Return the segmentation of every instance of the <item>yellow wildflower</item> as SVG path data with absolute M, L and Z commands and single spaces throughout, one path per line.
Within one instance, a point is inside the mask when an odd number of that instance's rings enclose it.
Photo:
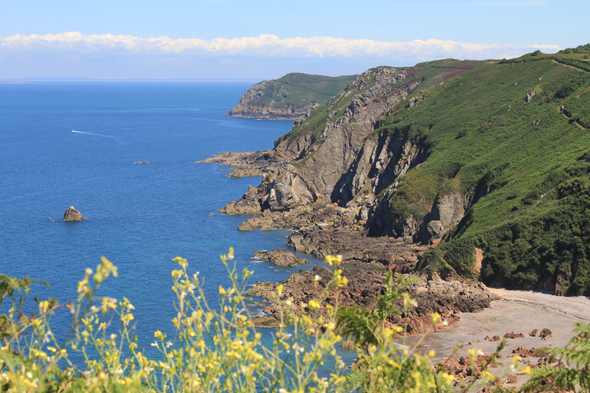
M 331 266 L 337 266 L 342 262 L 342 258 L 340 255 L 336 256 L 329 255 L 325 257 L 325 259 L 326 263 Z
M 519 371 L 518 374 L 520 375 L 524 374 L 528 374 L 528 375 L 532 374 L 532 370 L 530 366 L 527 365 L 524 369 Z
M 308 305 L 311 310 L 318 309 L 320 308 L 320 305 L 318 301 L 316 300 L 310 300 L 308 303 Z

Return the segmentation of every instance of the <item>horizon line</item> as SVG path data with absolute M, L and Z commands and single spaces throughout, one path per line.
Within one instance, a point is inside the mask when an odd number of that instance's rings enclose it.
M 260 82 L 261 80 L 257 78 L 181 78 L 102 78 L 75 77 L 24 77 L 20 78 L 8 78 L 4 79 L 0 78 L 0 83 L 24 83 L 47 82 L 229 82 Z

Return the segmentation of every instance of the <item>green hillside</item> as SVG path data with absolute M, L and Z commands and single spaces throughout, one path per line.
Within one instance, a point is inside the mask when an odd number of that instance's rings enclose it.
M 334 99 L 313 110 L 310 117 L 307 121 L 295 125 L 291 131 L 277 139 L 275 145 L 285 141 L 289 143 L 295 143 L 303 135 L 311 133 L 312 137 L 312 143 L 317 144 L 323 142 L 322 133 L 328 121 L 334 122 L 343 114 L 346 108 L 355 96 L 369 90 L 373 87 L 374 83 L 370 83 L 363 86 L 358 86 L 358 81 L 357 84 L 350 85 L 348 90 L 342 91 L 339 95 L 334 94 Z M 473 68 L 482 63 L 475 61 L 461 61 L 454 59 L 446 59 L 421 64 L 415 67 L 407 68 L 396 68 L 399 70 L 405 70 L 408 76 L 402 83 L 408 84 L 417 80 L 423 80 L 421 86 L 421 90 L 425 89 L 450 78 L 457 74 Z M 377 67 L 366 71 L 365 75 L 369 75 L 382 68 L 394 68 L 390 67 Z M 352 92 L 355 94 L 343 94 Z
M 545 280 L 557 282 L 564 292 L 581 294 L 590 292 L 590 264 L 587 256 L 590 252 L 590 209 L 590 155 L 590 63 L 584 50 L 574 49 L 554 55 L 545 55 L 538 52 L 514 60 L 494 62 L 480 62 L 473 68 L 432 87 L 412 94 L 419 100 L 416 106 L 408 108 L 407 101 L 399 104 L 375 135 L 384 130 L 409 134 L 412 139 L 424 144 L 428 157 L 426 161 L 406 174 L 391 201 L 391 223 L 412 216 L 420 221 L 430 210 L 436 197 L 453 192 L 462 196 L 469 208 L 467 214 L 453 232 L 451 241 L 444 243 L 424 258 L 423 265 L 438 270 L 453 269 L 461 273 L 474 275 L 475 247 L 483 248 L 484 256 L 481 278 L 489 284 L 522 287 L 538 286 Z M 433 73 L 432 63 L 415 66 L 417 74 Z
M 253 105 L 262 105 L 274 107 L 282 107 L 286 104 L 290 104 L 297 106 L 305 103 L 314 102 L 322 105 L 356 79 L 357 75 L 333 77 L 318 75 L 312 75 L 300 73 L 290 73 L 278 79 L 266 82 L 262 96 L 255 101 L 249 101 Z

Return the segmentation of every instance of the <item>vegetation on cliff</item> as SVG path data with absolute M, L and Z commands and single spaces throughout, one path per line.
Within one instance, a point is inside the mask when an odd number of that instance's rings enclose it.
M 363 96 L 368 97 L 384 94 L 385 87 L 375 89 L 376 85 L 394 85 L 406 87 L 418 82 L 422 82 L 421 89 L 427 88 L 471 68 L 475 67 L 479 63 L 475 61 L 461 61 L 450 59 L 425 63 L 406 69 L 383 66 L 370 69 L 363 73 L 359 78 L 333 97 L 326 103 L 312 110 L 310 116 L 303 121 L 296 122 L 292 130 L 278 139 L 275 144 L 277 145 L 283 142 L 291 143 L 295 142 L 303 135 L 311 133 L 314 143 L 319 144 L 325 139 L 324 131 L 327 124 L 336 122 L 347 113 L 347 109 L 355 99 Z M 354 113 L 349 113 L 349 117 L 354 117 Z
M 330 98 L 340 92 L 350 83 L 356 79 L 357 75 L 334 77 L 296 73 L 290 73 L 276 80 L 264 81 L 252 86 L 243 96 L 238 105 L 229 112 L 228 116 L 276 119 L 297 119 L 303 117 L 309 109 L 325 104 Z
M 295 158 L 293 170 L 268 180 L 260 188 L 261 209 L 282 211 L 326 198 L 358 213 L 355 223 L 362 224 L 369 235 L 411 238 L 416 242 L 441 244 L 423 257 L 419 267 L 480 278 L 487 284 L 510 287 L 555 289 L 560 294 L 590 294 L 590 241 L 588 204 L 590 179 L 590 73 L 587 45 L 550 55 L 538 51 L 515 59 L 483 62 L 446 60 L 424 63 L 405 69 L 382 67 L 369 70 L 323 106 L 317 108 L 275 142 L 275 150 Z M 476 247 L 483 260 L 476 260 Z
M 390 200 L 390 229 L 395 232 L 395 224 L 411 217 L 419 223 L 430 213 L 436 199 L 453 192 L 463 199 L 467 213 L 451 234 L 452 242 L 441 246 L 442 253 L 434 253 L 427 256 L 436 265 L 450 267 L 461 273 L 474 274 L 475 247 L 483 248 L 484 256 L 481 277 L 486 283 L 503 286 L 528 287 L 544 285 L 549 288 L 557 283 L 557 290 L 563 293 L 587 294 L 590 289 L 590 264 L 587 259 L 590 234 L 586 229 L 589 218 L 587 208 L 590 166 L 587 151 L 590 144 L 590 134 L 587 129 L 590 118 L 590 73 L 578 68 L 564 66 L 570 59 L 567 54 L 547 55 L 532 53 L 516 60 L 484 63 L 442 84 L 417 93 L 418 104 L 409 108 L 400 103 L 375 135 L 384 130 L 390 133 L 402 133 L 424 145 L 427 159 L 417 167 L 407 173 Z

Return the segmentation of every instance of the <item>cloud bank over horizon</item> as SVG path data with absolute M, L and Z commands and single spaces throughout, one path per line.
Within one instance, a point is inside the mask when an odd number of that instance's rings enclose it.
M 16 35 L 0 38 L 0 50 L 5 51 L 21 50 L 41 52 L 117 53 L 160 54 L 197 54 L 215 56 L 311 57 L 345 57 L 368 56 L 385 58 L 401 54 L 406 56 L 413 55 L 425 59 L 437 54 L 444 54 L 450 57 L 481 59 L 511 57 L 518 56 L 528 51 L 541 50 L 547 52 L 555 52 L 560 49 L 558 45 L 545 45 L 541 44 L 518 46 L 507 44 L 490 44 L 468 43 L 437 39 L 415 40 L 407 42 L 379 41 L 364 39 L 347 39 L 328 37 L 298 37 L 282 39 L 275 35 L 264 34 L 254 37 L 202 39 L 196 38 L 171 38 L 167 36 L 144 38 L 127 35 L 98 34 L 86 35 L 76 31 L 63 33 L 42 35 Z
M 284 38 L 269 34 L 248 37 L 204 39 L 194 38 L 171 38 L 166 36 L 143 38 L 130 35 L 95 34 L 86 35 L 79 32 L 67 32 L 57 34 L 0 36 L 0 77 L 39 76 L 39 71 L 23 75 L 25 69 L 34 70 L 35 63 L 42 62 L 46 72 L 44 76 L 65 76 L 64 72 L 78 64 L 77 74 L 67 76 L 104 77 L 149 77 L 153 78 L 202 77 L 259 77 L 265 66 L 279 74 L 293 71 L 335 74 L 363 72 L 359 68 L 386 64 L 400 66 L 444 58 L 472 59 L 476 60 L 510 58 L 537 50 L 551 53 L 559 50 L 560 46 L 539 44 L 528 45 L 492 44 L 471 43 L 437 39 L 417 40 L 404 42 L 363 39 L 346 39 L 323 36 Z M 105 63 L 104 73 L 100 75 L 97 68 L 83 65 Z M 338 64 L 331 73 L 328 64 Z M 18 66 L 19 58 L 21 63 L 28 62 L 27 66 Z M 116 63 L 124 68 L 115 70 Z M 299 64 L 306 67 L 293 68 Z M 189 63 L 194 65 L 192 72 Z

